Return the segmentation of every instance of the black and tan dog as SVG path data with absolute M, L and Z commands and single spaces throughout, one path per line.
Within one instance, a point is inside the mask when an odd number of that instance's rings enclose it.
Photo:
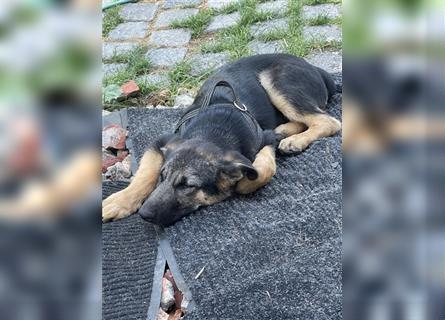
M 341 123 L 321 110 L 337 88 L 327 72 L 310 64 L 298 57 L 282 54 L 249 56 L 222 67 L 205 82 L 192 105 L 185 113 L 179 122 L 175 133 L 163 136 L 146 151 L 141 160 L 139 168 L 131 184 L 125 189 L 112 195 L 103 202 L 103 221 L 122 219 L 137 210 L 144 219 L 159 225 L 167 226 L 202 206 L 207 206 L 221 201 L 236 193 L 245 194 L 253 192 L 268 183 L 276 173 L 275 154 L 276 136 L 280 140 L 278 148 L 282 154 L 296 154 L 304 150 L 316 139 L 333 135 L 341 129 Z

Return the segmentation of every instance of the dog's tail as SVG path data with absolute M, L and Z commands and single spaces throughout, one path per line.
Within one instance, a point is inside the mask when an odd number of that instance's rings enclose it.
M 343 92 L 342 91 L 342 86 L 340 82 L 340 84 L 336 84 L 334 81 L 334 80 L 331 75 L 326 71 L 320 68 L 318 68 L 321 75 L 328 91 L 329 100 L 334 94 L 339 93 Z

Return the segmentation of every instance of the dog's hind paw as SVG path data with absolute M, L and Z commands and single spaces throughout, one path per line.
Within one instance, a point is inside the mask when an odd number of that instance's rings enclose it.
M 288 155 L 293 155 L 301 153 L 305 148 L 307 146 L 299 140 L 291 136 L 281 141 L 278 148 L 281 154 Z
M 133 212 L 137 211 L 141 204 L 133 203 L 132 204 L 131 197 L 123 190 L 112 195 L 103 201 L 102 206 L 102 222 L 115 221 L 127 217 L 133 213 Z

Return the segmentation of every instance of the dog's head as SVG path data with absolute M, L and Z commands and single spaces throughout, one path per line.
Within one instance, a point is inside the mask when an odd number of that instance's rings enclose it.
M 168 226 L 201 207 L 217 203 L 225 199 L 234 193 L 237 182 L 246 177 L 252 180 L 256 179 L 258 175 L 251 162 L 238 152 L 224 150 L 211 143 L 196 139 L 184 140 L 176 138 L 169 142 L 165 147 L 161 148 L 165 160 L 161 170 L 159 184 L 139 210 L 140 215 L 146 220 L 161 226 Z

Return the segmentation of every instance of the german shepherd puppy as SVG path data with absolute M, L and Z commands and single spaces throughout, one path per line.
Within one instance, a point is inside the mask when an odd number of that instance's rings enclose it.
M 275 146 L 277 139 L 279 152 L 288 155 L 299 154 L 317 139 L 333 135 L 341 129 L 341 123 L 322 110 L 336 90 L 336 86 L 327 72 L 310 64 L 301 58 L 284 54 L 268 54 L 243 58 L 220 68 L 204 83 L 192 105 L 186 111 L 179 123 L 175 133 L 162 136 L 143 154 L 138 171 L 127 188 L 108 197 L 103 203 L 103 221 L 115 220 L 123 218 L 138 210 L 143 219 L 162 226 L 168 226 L 201 207 L 219 202 L 236 193 L 245 194 L 253 192 L 268 183 L 276 173 Z

